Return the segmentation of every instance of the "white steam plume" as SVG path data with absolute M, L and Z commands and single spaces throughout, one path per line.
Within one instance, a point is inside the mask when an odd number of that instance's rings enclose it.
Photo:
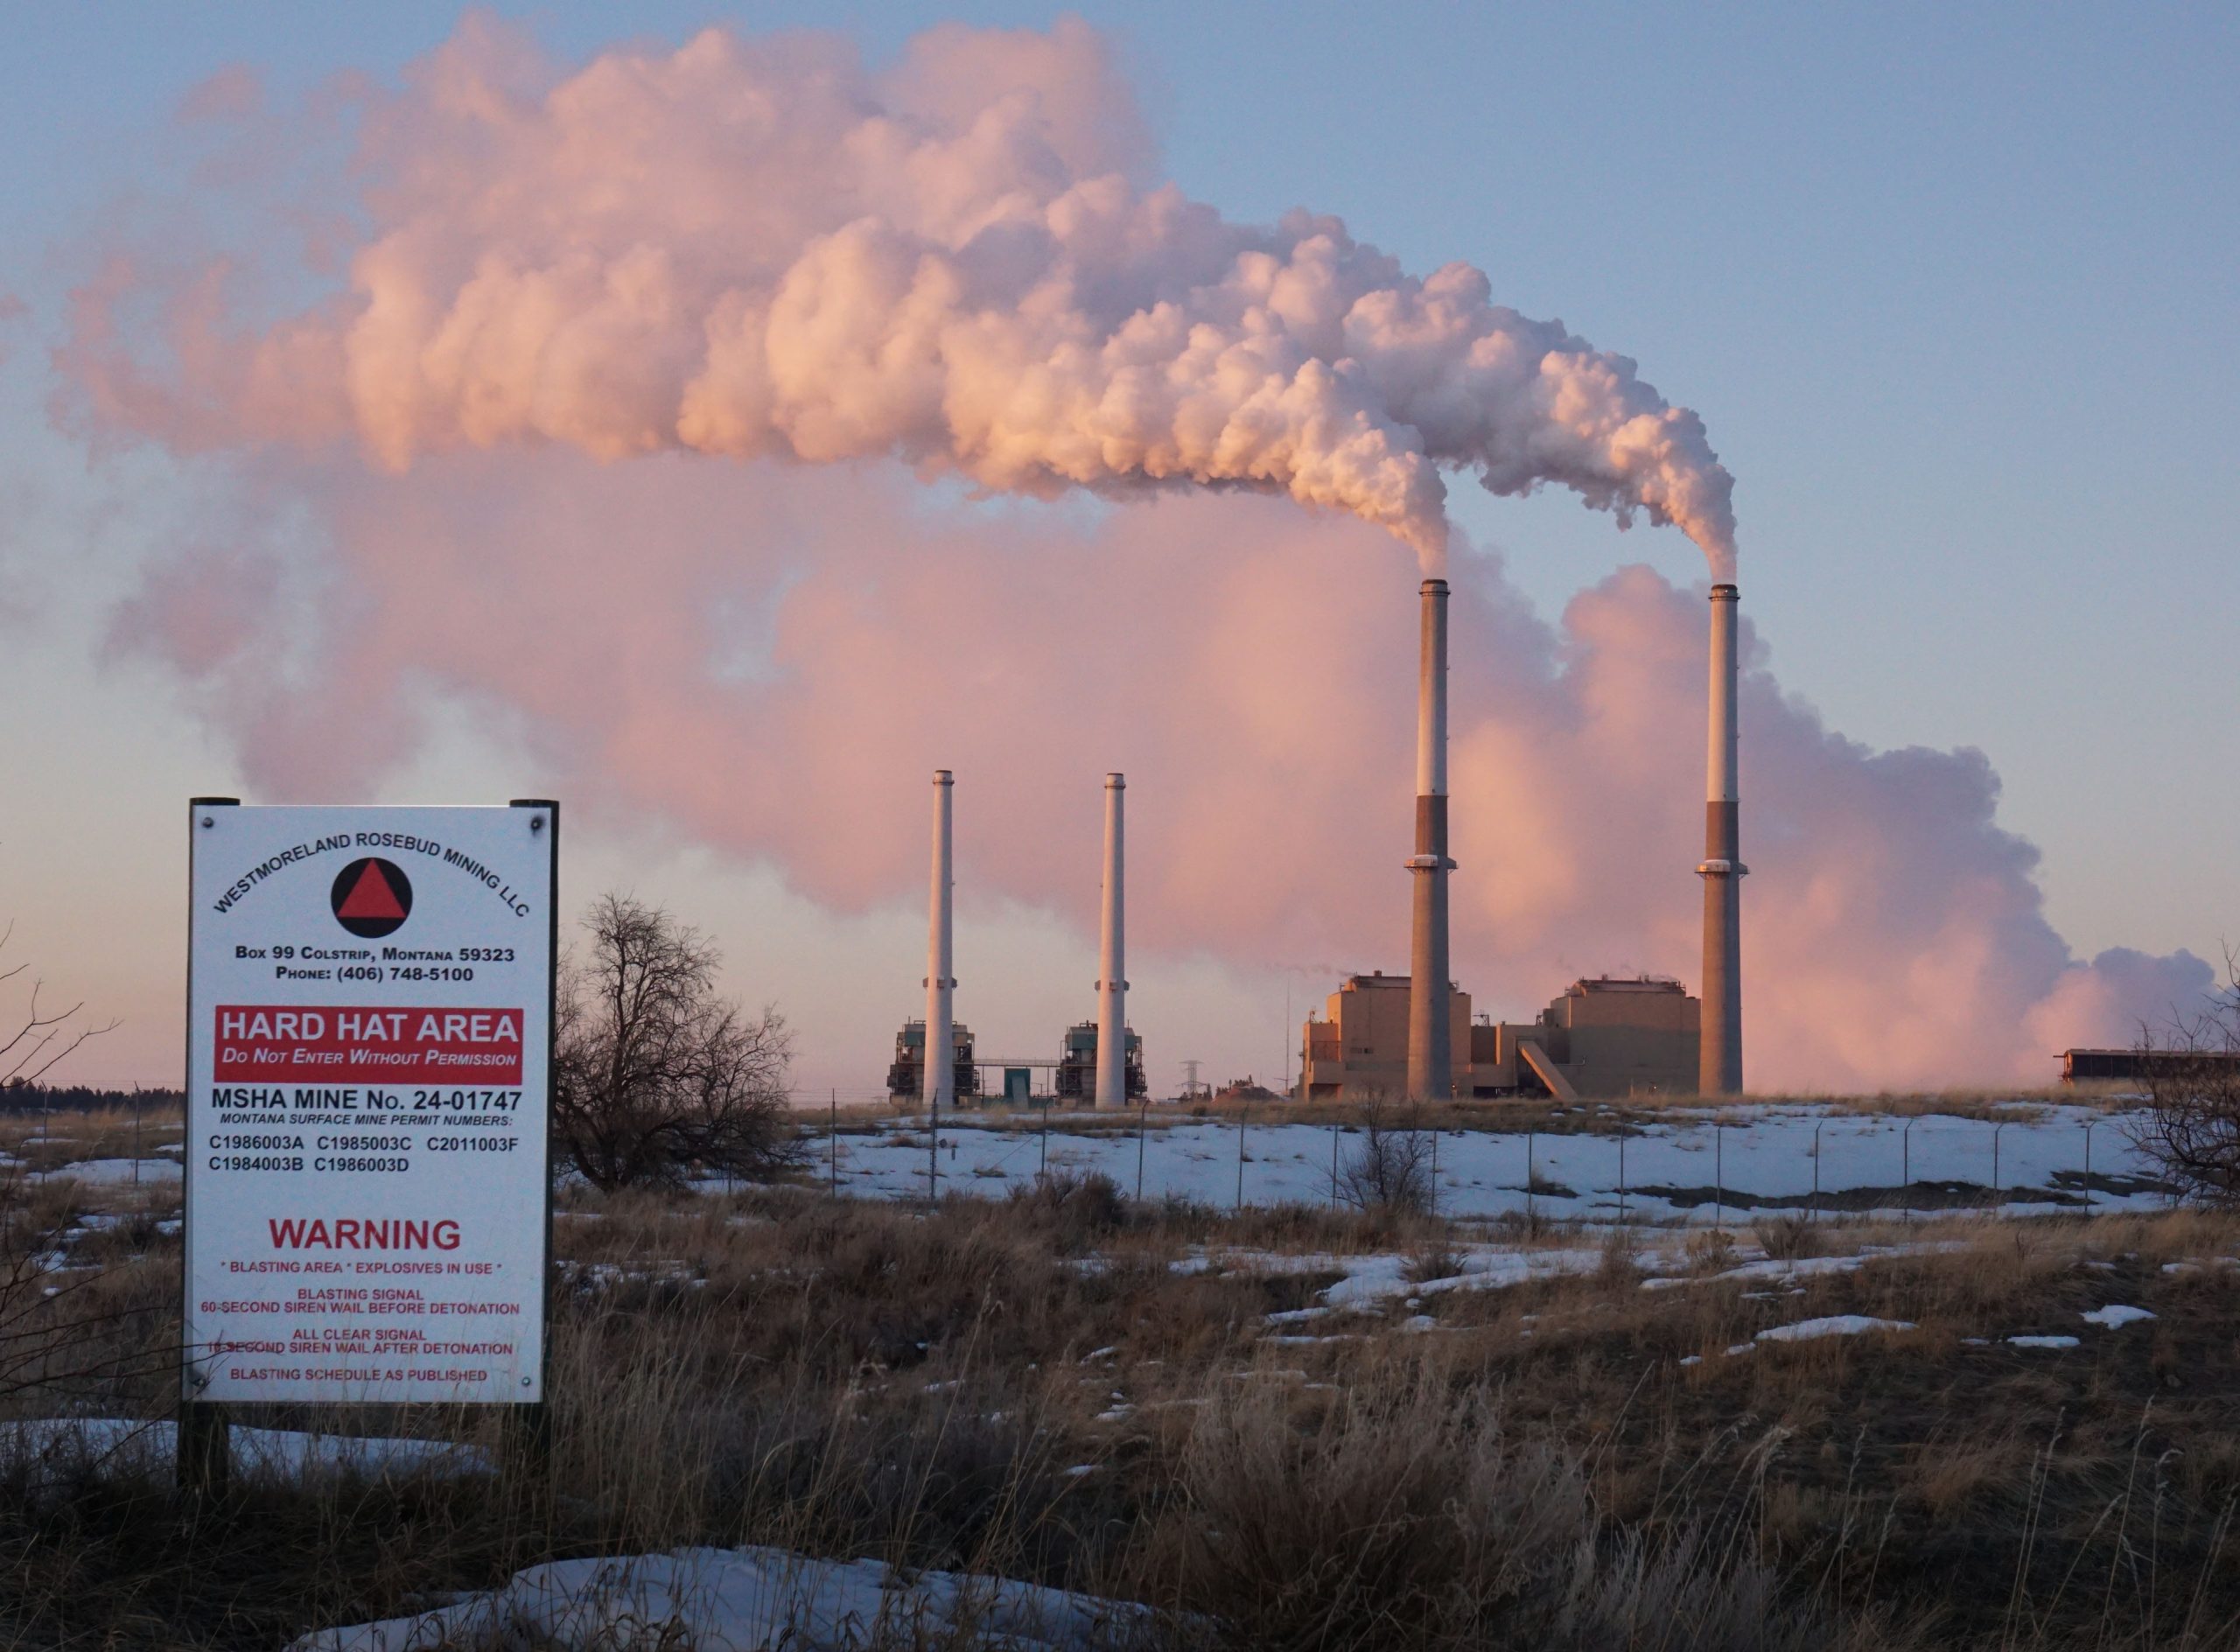
M 672 448 L 817 462 L 886 456 L 1008 494 L 1240 486 L 1354 513 L 1438 559 L 1448 536 L 1441 467 L 1467 469 L 1500 494 L 1561 484 L 1594 507 L 1678 525 L 1726 576 L 1734 551 L 1731 484 L 1694 412 L 1668 405 L 1625 359 L 1492 302 L 1486 276 L 1458 262 L 1418 278 L 1331 218 L 1295 212 L 1272 228 L 1234 224 L 1169 186 L 1144 187 L 1133 108 L 1096 34 L 1074 22 L 1040 36 L 941 28 L 916 39 L 897 69 L 872 74 L 832 39 L 751 40 L 711 29 L 673 52 L 618 50 L 562 74 L 499 25 L 473 20 L 365 116 L 370 233 L 350 262 L 347 294 L 262 332 L 226 334 L 205 312 L 173 316 L 182 373 L 159 389 L 83 313 L 72 368 L 111 412 L 179 440 L 354 436 L 393 469 L 427 452 L 550 439 L 608 458 Z

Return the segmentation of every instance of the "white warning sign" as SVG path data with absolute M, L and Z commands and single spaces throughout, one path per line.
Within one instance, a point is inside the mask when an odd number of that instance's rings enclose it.
M 481 808 L 253 807 L 204 802 L 192 806 L 186 1181 L 185 1397 L 202 1402 L 527 1403 L 542 1399 L 549 1220 L 549 1098 L 557 817 L 551 803 Z

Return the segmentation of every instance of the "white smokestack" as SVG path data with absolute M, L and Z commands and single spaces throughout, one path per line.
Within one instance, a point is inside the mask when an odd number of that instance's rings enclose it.
M 1102 935 L 1098 988 L 1098 1047 L 1095 1105 L 1100 1110 L 1123 1109 L 1126 1106 L 1124 919 L 1124 775 L 1111 772 L 1106 779 Z
M 1447 875 L 1454 864 L 1447 857 L 1446 734 L 1447 725 L 1447 583 L 1434 578 L 1422 583 L 1415 855 L 1408 863 L 1414 880 L 1407 1091 L 1413 1100 L 1447 1100 L 1453 1093 L 1452 1031 L 1449 1012 L 1450 971 Z
M 1740 880 L 1747 872 L 1739 858 L 1738 586 L 1722 583 L 1712 587 L 1705 858 L 1698 869 L 1704 882 L 1704 912 L 1699 1087 L 1705 1095 L 1740 1095 L 1743 1088 L 1740 993 Z
M 954 1104 L 953 969 L 952 870 L 952 774 L 945 769 L 934 772 L 933 831 L 923 1097 L 930 1113 Z

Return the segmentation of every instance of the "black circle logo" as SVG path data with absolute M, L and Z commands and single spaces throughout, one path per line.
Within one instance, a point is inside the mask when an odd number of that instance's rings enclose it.
M 363 938 L 379 938 L 390 934 L 405 922 L 414 898 L 410 884 L 402 868 L 386 858 L 361 858 L 344 866 L 331 886 L 331 906 L 339 923 L 352 934 Z

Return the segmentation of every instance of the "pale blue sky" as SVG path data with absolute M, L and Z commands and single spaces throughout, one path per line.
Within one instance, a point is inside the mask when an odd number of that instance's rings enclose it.
M 1855 739 L 1984 747 L 2006 782 L 2001 820 L 2042 847 L 2049 916 L 2076 948 L 2214 948 L 2240 928 L 2233 645 L 2240 592 L 2228 446 L 2239 427 L 2240 12 L 2230 6 L 1135 5 L 1074 7 L 1121 41 L 1173 178 L 1233 217 L 1264 220 L 1299 203 L 1333 213 L 1418 270 L 1459 257 L 1488 270 L 1496 298 L 1636 357 L 1662 391 L 1700 411 L 1738 484 L 1745 598 L 1785 682 Z M 137 964 L 94 956 L 67 934 L 102 877 L 136 899 L 172 900 L 172 804 L 229 776 L 157 679 L 99 663 L 98 626 L 139 535 L 161 535 L 181 480 L 154 461 L 97 476 L 44 425 L 45 354 L 92 227 L 140 181 L 135 171 L 183 94 L 228 62 L 256 62 L 284 92 L 349 66 L 386 76 L 452 31 L 455 6 L 16 7 L 0 66 L 0 288 L 32 307 L 0 330 L 0 584 L 1 729 L 0 902 L 97 991 L 136 1004 L 177 973 L 167 928 Z M 1619 536 L 1567 496 L 1494 501 L 1462 485 L 1457 511 L 1547 611 L 1622 559 L 1697 578 L 1693 550 L 1674 534 Z M 672 39 L 704 22 L 844 28 L 879 56 L 931 21 L 1041 24 L 1058 13 L 1041 5 L 632 5 L 631 29 Z M 570 57 L 616 38 L 615 7 L 499 5 Z M 111 1065 L 153 1077 L 153 1043 Z M 771 891 L 735 899 L 768 922 Z

